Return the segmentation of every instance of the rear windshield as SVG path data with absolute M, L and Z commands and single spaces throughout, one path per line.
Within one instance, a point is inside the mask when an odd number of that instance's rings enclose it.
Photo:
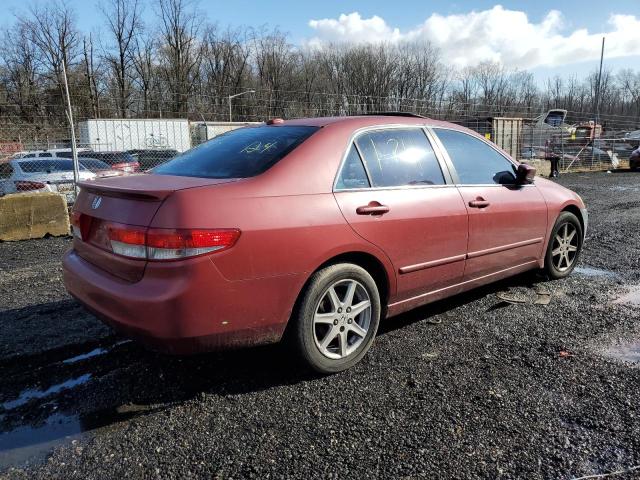
M 259 175 L 275 164 L 314 133 L 319 127 L 299 126 L 262 126 L 242 128 L 228 132 L 204 143 L 195 148 L 184 153 L 164 164 L 155 168 L 150 172 L 158 174 L 208 178 L 245 178 Z
M 72 160 L 54 159 L 48 160 L 36 160 L 22 161 L 18 162 L 22 171 L 29 173 L 45 173 L 62 172 L 73 171 L 73 164 Z M 83 170 L 84 168 L 81 164 L 79 169 Z
M 98 159 L 111 165 L 122 163 L 130 163 L 135 162 L 135 158 L 129 153 L 125 152 L 83 152 L 81 155 L 82 157 Z
M 110 166 L 106 163 L 102 161 L 93 159 L 79 159 L 80 164 L 84 167 L 90 170 L 105 170 L 110 168 Z

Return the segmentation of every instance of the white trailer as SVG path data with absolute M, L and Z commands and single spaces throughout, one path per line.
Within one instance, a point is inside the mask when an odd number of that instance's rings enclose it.
M 123 151 L 135 149 L 172 149 L 182 152 L 191 148 L 189 121 L 181 119 L 93 119 L 79 122 L 79 144 L 84 147 L 89 147 L 96 151 Z
M 195 123 L 192 123 L 193 146 L 197 145 L 229 131 L 247 126 L 260 124 L 264 122 L 203 122 Z

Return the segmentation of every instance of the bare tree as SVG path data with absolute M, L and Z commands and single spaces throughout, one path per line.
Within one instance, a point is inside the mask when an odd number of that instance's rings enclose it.
M 156 44 L 154 40 L 150 37 L 140 38 L 136 39 L 133 57 L 133 63 L 134 75 L 133 80 L 140 92 L 142 97 L 142 113 L 145 118 L 151 116 L 151 102 L 153 90 L 157 87 L 157 68 L 154 62 Z M 158 113 L 161 117 L 161 109 L 158 107 Z
M 208 104 L 213 107 L 215 113 L 217 106 L 222 112 L 222 106 L 227 107 L 225 101 L 227 96 L 250 85 L 250 51 L 245 32 L 228 28 L 221 33 L 216 26 L 208 26 L 204 32 L 203 37 L 202 56 L 200 77 L 201 91 Z M 202 110 L 207 105 L 199 105 Z
M 63 64 L 70 66 L 76 61 L 79 53 L 79 34 L 75 22 L 74 13 L 66 3 L 60 0 L 53 0 L 43 5 L 33 4 L 29 9 L 29 15 L 19 17 L 19 24 L 41 54 L 41 58 L 47 71 L 52 74 L 61 92 L 63 83 L 62 78 Z
M 105 59 L 112 72 L 112 77 L 115 82 L 117 93 L 117 100 L 116 109 L 121 117 L 127 117 L 130 102 L 131 78 L 135 41 L 140 32 L 142 26 L 140 16 L 141 14 L 139 0 L 103 0 L 101 8 L 114 44 L 105 53 Z
M 173 101 L 172 111 L 179 115 L 187 112 L 189 94 L 198 75 L 199 68 L 202 55 L 199 39 L 202 26 L 202 18 L 196 10 L 193 2 L 188 0 L 159 0 L 160 38 L 159 53 L 162 63 L 160 70 L 169 89 L 169 93 Z
M 2 82 L 5 88 L 8 103 L 15 105 L 18 114 L 24 121 L 33 122 L 39 108 L 38 104 L 41 100 L 38 89 L 38 66 L 39 60 L 38 53 L 23 24 L 18 24 L 6 31 L 2 39 L 2 46 L 0 53 L 2 60 Z
M 94 118 L 100 118 L 100 103 L 98 87 L 97 72 L 97 68 L 95 64 L 93 43 L 91 34 L 83 39 L 83 62 L 85 73 L 88 94 L 92 113 Z
M 267 104 L 265 110 L 267 116 L 285 116 L 284 90 L 290 87 L 291 74 L 295 71 L 296 62 L 291 46 L 283 33 L 276 29 L 270 32 L 261 32 L 254 35 L 255 60 L 258 85 L 265 91 Z

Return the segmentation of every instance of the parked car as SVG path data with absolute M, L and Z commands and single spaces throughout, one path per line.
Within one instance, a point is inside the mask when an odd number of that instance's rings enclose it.
M 112 167 L 103 161 L 91 158 L 85 158 L 81 157 L 77 159 L 81 165 L 88 170 L 92 172 L 96 175 L 96 178 L 101 178 L 124 175 L 126 173 L 122 170 L 116 169 L 110 168 Z
M 47 191 L 65 194 L 68 204 L 73 204 L 75 197 L 73 181 L 74 177 L 72 160 L 59 158 L 16 158 L 4 163 L 0 164 L 0 194 Z M 97 175 L 82 167 L 79 173 L 79 180 L 91 180 Z
M 363 357 L 374 340 L 380 319 L 531 269 L 542 269 L 552 278 L 566 278 L 576 265 L 587 226 L 587 211 L 580 197 L 568 189 L 534 175 L 534 168 L 517 162 L 477 133 L 449 123 L 409 116 L 366 116 L 269 121 L 266 125 L 238 129 L 215 138 L 144 174 L 84 182 L 72 215 L 74 245 L 62 260 L 66 290 L 112 327 L 157 349 L 178 353 L 276 342 L 286 337 L 307 364 L 321 372 L 335 372 L 351 367 Z
M 159 150 L 161 149 L 149 149 L 145 150 L 138 149 L 134 150 L 130 150 L 127 152 L 136 158 L 140 165 L 140 170 L 145 171 L 160 165 L 175 157 L 180 153 L 176 150 L 168 149 Z
M 82 153 L 83 158 L 93 158 L 108 164 L 112 169 L 119 170 L 124 172 L 131 173 L 138 171 L 140 166 L 138 161 L 129 152 L 113 152 L 109 151 L 105 152 L 90 152 Z
M 56 149 L 40 150 L 26 151 L 18 152 L 12 155 L 12 158 L 72 158 L 72 150 L 69 148 L 58 148 Z M 92 150 L 88 148 L 78 148 L 76 153 L 80 156 L 88 152 L 91 152 Z

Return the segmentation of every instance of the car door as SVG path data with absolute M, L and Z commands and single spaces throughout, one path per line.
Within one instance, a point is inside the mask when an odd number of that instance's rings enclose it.
M 515 185 L 516 165 L 490 143 L 471 134 L 453 129 L 434 128 L 433 131 L 440 145 L 468 212 L 469 218 L 469 227 L 467 257 L 464 277 L 465 281 L 471 280 L 537 261 L 541 257 L 547 226 L 547 208 L 545 200 L 535 184 Z
M 463 276 L 467 241 L 467 212 L 458 191 L 447 178 L 423 128 L 416 127 L 401 127 L 369 130 L 361 133 L 349 147 L 334 188 L 336 200 L 346 220 L 361 237 L 382 249 L 390 259 L 396 271 L 399 301 L 423 295 L 460 282 Z

